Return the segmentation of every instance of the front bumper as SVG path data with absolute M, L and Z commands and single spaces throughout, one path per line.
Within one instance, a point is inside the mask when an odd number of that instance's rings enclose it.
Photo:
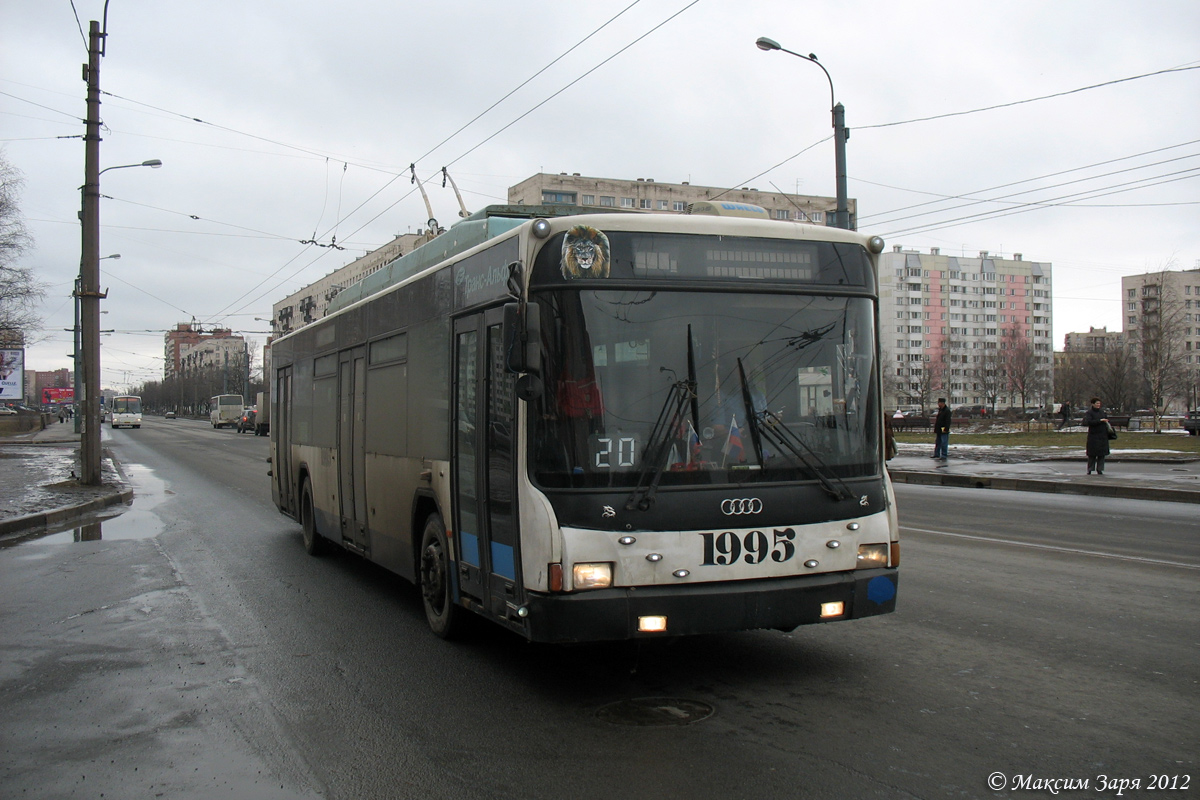
M 527 634 L 531 640 L 562 643 L 716 633 L 766 628 L 788 631 L 800 625 L 856 619 L 894 612 L 899 574 L 893 567 L 798 577 L 681 585 L 620 588 L 561 594 L 529 593 L 525 601 Z M 666 633 L 642 633 L 637 628 L 641 616 L 666 616 Z M 842 601 L 845 613 L 835 617 L 821 618 L 821 604 Z

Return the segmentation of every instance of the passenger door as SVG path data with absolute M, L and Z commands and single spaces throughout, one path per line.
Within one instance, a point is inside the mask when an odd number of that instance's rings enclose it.
M 364 404 L 366 372 L 365 367 L 365 348 L 357 347 L 340 353 L 338 380 L 339 401 L 338 434 L 340 521 L 343 540 L 357 549 L 364 551 L 369 547 L 365 495 L 365 408 Z
M 293 400 L 291 393 L 292 377 L 292 367 L 288 366 L 278 370 L 277 381 L 271 401 L 275 404 L 271 434 L 275 444 L 272 466 L 280 507 L 290 513 L 299 515 L 296 493 L 298 489 L 293 483 L 294 476 L 292 468 L 290 411 Z
M 483 604 L 490 614 L 520 626 L 516 611 L 521 602 L 519 542 L 515 497 L 515 376 L 505 369 L 501 309 L 497 309 L 455 321 L 454 458 L 454 527 L 460 591 Z

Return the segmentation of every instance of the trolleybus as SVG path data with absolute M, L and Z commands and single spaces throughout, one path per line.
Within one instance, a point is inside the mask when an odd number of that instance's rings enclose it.
M 478 213 L 338 295 L 323 318 L 273 342 L 271 487 L 277 508 L 300 523 L 304 547 L 314 555 L 332 544 L 357 553 L 419 585 L 429 625 L 438 636 L 452 636 L 465 613 L 479 614 L 533 641 L 576 642 L 758 629 L 790 630 L 802 624 L 852 620 L 894 611 L 900 550 L 894 498 L 884 465 L 879 360 L 876 260 L 883 240 L 840 229 L 717 215 L 583 214 L 556 216 L 560 208 L 494 207 Z
M 112 398 L 111 409 L 111 428 L 127 427 L 140 428 L 142 421 L 142 405 L 140 396 L 117 396 Z

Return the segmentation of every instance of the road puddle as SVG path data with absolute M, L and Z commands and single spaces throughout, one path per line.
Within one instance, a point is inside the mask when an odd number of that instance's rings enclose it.
M 58 544 L 107 540 L 132 540 L 153 538 L 162 532 L 163 524 L 155 510 L 171 492 L 164 481 L 155 476 L 152 470 L 139 464 L 123 465 L 123 470 L 134 491 L 133 504 L 127 507 L 115 506 L 83 518 L 4 541 L 2 546 L 30 543 L 43 544 Z

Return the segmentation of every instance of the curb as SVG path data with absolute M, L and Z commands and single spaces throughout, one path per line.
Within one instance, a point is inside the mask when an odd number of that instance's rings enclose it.
M 1024 478 L 989 477 L 955 474 L 889 470 L 889 475 L 893 483 L 1022 491 L 1070 495 L 1092 495 L 1109 497 L 1200 504 L 1200 491 L 1097 483 L 1093 484 L 1065 481 Z
M 6 519 L 0 519 L 0 536 L 37 530 L 59 525 L 118 504 L 131 505 L 134 494 L 120 463 L 109 450 L 104 449 L 102 455 L 108 458 L 118 477 L 119 488 L 83 503 L 53 508 L 48 510 Z M 43 442 L 29 444 L 38 444 L 49 443 Z
M 58 525 L 72 519 L 118 504 L 131 504 L 133 497 L 133 491 L 130 487 L 93 499 L 85 503 L 63 507 L 18 517 L 0 520 L 0 536 Z

